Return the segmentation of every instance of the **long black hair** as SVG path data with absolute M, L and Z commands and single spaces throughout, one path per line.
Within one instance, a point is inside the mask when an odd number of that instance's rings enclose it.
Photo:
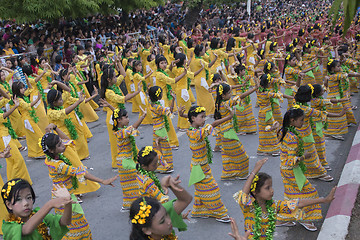
M 280 142 L 282 142 L 288 130 L 288 128 L 290 125 L 291 119 L 297 120 L 298 118 L 303 116 L 304 115 L 304 111 L 302 109 L 298 108 L 290 108 L 285 114 L 283 120 L 283 125 L 281 129 L 279 130 L 278 135 L 282 134 L 280 140 Z
M 22 82 L 18 81 L 17 82 L 13 82 L 12 87 L 12 91 L 13 95 L 17 97 L 24 98 L 24 93 L 23 95 L 20 91 L 20 89 L 25 88 L 25 86 Z
M 109 65 L 105 65 L 103 71 L 103 73 L 101 77 L 101 82 L 100 97 L 104 99 L 105 99 L 105 94 L 106 90 L 109 86 L 109 80 L 107 79 L 111 79 L 115 77 L 115 71 Z
M 57 156 L 53 153 L 49 151 L 51 150 L 55 150 L 57 145 L 61 140 L 59 136 L 53 133 L 46 133 L 41 139 L 41 146 L 44 153 L 51 158 L 53 159 Z
M 155 102 L 159 101 L 162 97 L 163 91 L 161 87 L 157 86 L 152 86 L 154 87 L 150 87 L 148 91 L 149 97 L 151 101 L 151 102 Z M 160 94 L 157 96 L 158 91 L 160 91 Z
M 29 182 L 23 179 L 17 178 L 14 179 L 12 179 L 5 183 L 3 187 L 2 186 L 1 194 L 4 204 L 9 213 L 12 213 L 12 210 L 8 208 L 6 203 L 7 201 L 13 205 L 16 203 L 19 196 L 20 191 L 29 187 L 32 198 L 34 204 L 35 202 L 36 197 L 33 189 L 29 183 Z M 10 188 L 10 191 L 7 190 Z M 9 183 L 11 184 L 9 187 Z
M 301 85 L 295 95 L 295 101 L 301 103 L 306 103 L 311 101 L 312 95 L 312 91 L 310 86 L 308 85 Z
M 217 121 L 217 119 L 221 119 L 220 106 L 221 102 L 223 101 L 223 97 L 222 96 L 229 92 L 231 89 L 230 85 L 229 85 L 225 83 L 221 83 L 217 86 L 216 90 L 216 94 L 215 109 L 214 117 Z M 220 91 L 222 91 L 221 95 L 220 92 Z
M 50 108 L 54 109 L 55 105 L 54 107 L 54 102 L 55 102 L 61 98 L 62 97 L 62 93 L 60 91 L 53 89 L 51 89 L 48 93 L 47 97 L 47 101 Z
M 127 111 L 125 109 L 119 108 L 121 109 L 115 109 L 113 112 L 112 116 L 113 124 L 113 129 L 111 130 L 115 131 L 115 132 L 119 130 L 118 123 L 117 125 L 117 120 L 123 118 L 121 117 L 125 117 L 127 115 Z
M 288 66 L 288 62 L 292 60 L 292 59 L 296 57 L 295 54 L 291 54 L 293 53 L 289 54 L 285 57 L 285 61 L 282 75 L 282 78 L 284 78 L 285 72 L 286 67 Z

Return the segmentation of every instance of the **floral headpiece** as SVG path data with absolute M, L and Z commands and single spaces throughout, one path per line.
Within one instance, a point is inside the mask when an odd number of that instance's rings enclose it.
M 334 60 L 332 59 L 331 58 L 328 62 L 328 66 L 330 66 L 332 64 Z
M 268 61 L 266 69 L 267 68 L 270 72 L 271 68 L 271 63 L 269 62 Z
M 286 57 L 286 60 L 289 61 L 291 56 L 289 53 Z
M 293 47 L 293 44 L 291 43 L 290 42 L 289 47 Z
M 150 146 L 146 146 L 144 150 L 143 151 L 141 156 L 144 157 L 150 154 L 151 151 L 153 151 L 153 148 Z
M 119 109 L 115 109 L 113 113 L 114 115 L 114 117 L 115 119 L 119 117 L 119 114 L 120 110 Z
M 161 88 L 158 88 L 158 89 L 155 93 L 156 96 L 159 97 L 162 91 Z
M 264 53 L 264 49 L 261 49 L 260 51 L 260 55 L 263 55 Z
M 267 74 L 267 80 L 270 81 L 271 79 L 271 75 L 269 74 Z
M 21 181 L 20 179 L 16 181 L 14 180 L 13 180 L 7 183 L 7 187 L 6 189 L 4 188 L 5 186 L 3 188 L 1 192 L 3 193 L 3 197 L 4 199 L 8 199 L 10 193 L 13 186 L 20 181 Z
M 311 45 L 313 45 L 317 42 L 316 41 L 315 39 L 311 41 Z
M 219 95 L 222 95 L 223 93 L 223 86 L 220 84 L 218 88 Z
M 255 176 L 251 184 L 251 186 L 250 191 L 253 192 L 256 190 L 257 183 L 259 179 L 258 175 L 255 175 Z
M 145 218 L 150 216 L 151 210 L 152 206 L 147 204 L 145 200 L 145 198 L 143 198 L 143 201 L 139 203 L 140 207 L 139 212 L 137 213 L 131 221 L 131 222 L 135 224 L 139 224 L 142 225 L 146 223 Z
M 240 53 L 240 58 L 243 58 L 244 57 L 244 53 Z
M 199 107 L 201 106 L 197 107 L 192 111 L 198 113 L 205 112 L 206 111 L 205 107 Z
M 314 88 L 312 84 L 308 84 L 308 85 L 311 89 L 311 94 L 315 93 L 314 92 Z
M 300 109 L 300 105 L 296 104 L 291 107 L 294 109 Z
M 39 59 L 37 58 L 36 57 L 36 62 L 39 63 Z

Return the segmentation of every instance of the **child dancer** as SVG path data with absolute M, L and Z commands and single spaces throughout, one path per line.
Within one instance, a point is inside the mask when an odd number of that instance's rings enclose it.
M 130 210 L 131 203 L 139 197 L 139 188 L 137 180 L 137 172 L 135 166 L 137 160 L 138 150 L 135 141 L 135 137 L 139 135 L 139 131 L 137 129 L 146 116 L 147 112 L 140 108 L 142 112 L 141 116 L 134 124 L 129 126 L 129 118 L 126 109 L 114 109 L 113 112 L 112 119 L 114 123 L 113 128 L 114 133 L 117 140 L 118 152 L 117 162 L 120 181 L 122 187 L 123 193 L 123 205 L 121 209 L 122 212 Z
M 19 240 L 24 238 L 37 240 L 44 239 L 61 239 L 69 230 L 67 226 L 71 223 L 72 207 L 72 200 L 67 189 L 58 185 L 54 185 L 54 189 L 52 192 L 54 198 L 47 202 L 41 209 L 37 208 L 33 209 L 33 205 L 35 202 L 35 194 L 33 189 L 27 181 L 19 178 L 16 178 L 8 181 L 2 188 L 1 195 L 9 215 L 4 221 L 2 228 L 4 240 L 5 239 Z M 60 208 L 60 207 L 64 208 L 63 216 L 49 213 L 53 208 Z
M 239 204 L 243 214 L 245 222 L 244 225 L 246 231 L 250 231 L 254 240 L 260 240 L 271 239 L 275 230 L 275 222 L 278 214 L 286 214 L 292 219 L 298 219 L 301 215 L 301 208 L 312 205 L 322 203 L 330 203 L 334 198 L 336 187 L 333 188 L 329 194 L 325 198 L 307 199 L 301 199 L 286 201 L 273 200 L 274 190 L 272 184 L 272 178 L 267 174 L 259 171 L 268 159 L 264 158 L 256 163 L 254 169 L 250 174 L 242 190 L 234 194 L 235 201 Z
M 197 177 L 188 184 L 194 184 L 195 190 L 195 194 L 194 192 L 195 199 L 192 211 L 192 217 L 197 217 L 204 218 L 213 217 L 220 222 L 230 222 L 230 219 L 227 213 L 228 212 L 221 199 L 221 196 L 219 192 L 219 188 L 212 174 L 210 166 L 212 162 L 212 155 L 210 143 L 208 137 L 212 132 L 214 128 L 224 122 L 232 119 L 233 115 L 233 111 L 227 116 L 218 120 L 216 120 L 211 124 L 207 124 L 204 128 L 206 114 L 205 107 L 193 106 L 189 109 L 188 114 L 184 114 L 185 109 L 181 108 L 179 112 L 183 117 L 187 117 L 192 127 L 187 132 L 190 143 L 190 148 L 192 152 L 191 169 L 191 176 Z
M 160 138 L 158 141 L 162 150 L 163 157 L 165 161 L 169 164 L 170 168 L 168 172 L 173 171 L 173 159 L 172 150 L 170 146 L 169 140 L 168 133 L 170 129 L 170 124 L 168 123 L 172 120 L 168 117 L 172 114 L 174 103 L 174 99 L 173 97 L 169 107 L 163 107 L 160 103 L 161 98 L 162 100 L 163 95 L 163 91 L 161 87 L 155 86 L 150 88 L 149 89 L 149 96 L 151 103 L 150 108 L 154 123 L 153 124 L 153 146 L 156 146 L 156 139 Z
M 116 180 L 118 176 L 105 180 L 99 178 L 87 172 L 86 167 L 82 165 L 78 167 L 73 167 L 71 162 L 63 154 L 66 147 L 61 139 L 70 139 L 61 131 L 57 131 L 58 135 L 51 133 L 46 133 L 42 138 L 40 143 L 44 152 L 47 157 L 44 163 L 48 166 L 49 174 L 54 184 L 63 184 L 72 195 L 78 187 L 79 183 L 83 182 L 87 179 L 100 183 L 113 186 L 112 183 Z M 73 203 L 73 208 L 77 210 L 72 215 L 71 224 L 68 225 L 69 231 L 64 237 L 63 239 L 71 240 L 82 239 L 92 239 L 92 235 L 87 221 L 82 210 L 81 206 L 77 203 Z M 64 210 L 62 207 L 56 209 L 56 213 L 63 214 Z M 76 198 L 73 194 L 71 197 L 76 202 Z
M 303 161 L 306 159 L 311 157 L 311 153 L 304 153 L 304 142 L 298 131 L 295 129 L 299 129 L 302 127 L 304 120 L 304 112 L 299 105 L 295 105 L 285 113 L 282 128 L 279 132 L 281 145 L 281 152 L 280 159 L 281 161 L 280 170 L 284 185 L 284 199 L 288 201 L 295 199 L 317 199 L 319 195 L 317 191 L 308 180 L 302 181 L 298 179 L 298 175 L 303 175 L 306 171 L 306 167 Z M 317 229 L 313 222 L 321 219 L 322 218 L 320 205 L 317 204 L 303 208 L 303 215 L 300 224 L 310 231 L 316 231 Z M 294 226 L 293 222 L 291 222 L 291 217 L 285 214 L 278 214 L 278 220 L 284 222 L 278 226 Z
M 230 119 L 220 124 L 220 129 L 222 136 L 222 157 L 223 167 L 221 179 L 224 180 L 247 179 L 246 178 L 248 174 L 249 158 L 242 144 L 234 131 L 232 119 Z M 217 120 L 226 117 L 232 113 L 229 109 L 237 105 L 239 101 L 254 92 L 256 88 L 251 89 L 244 93 L 232 99 L 231 98 L 232 93 L 231 88 L 228 84 L 220 83 L 217 88 L 216 91 L 217 94 L 214 118 Z

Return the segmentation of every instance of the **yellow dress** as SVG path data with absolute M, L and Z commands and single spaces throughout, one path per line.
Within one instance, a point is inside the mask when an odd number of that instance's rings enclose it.
M 175 83 L 175 79 L 168 76 L 169 72 L 165 72 L 161 70 L 157 70 L 156 73 L 156 85 L 162 88 L 163 92 L 162 100 L 159 102 L 164 101 L 164 106 L 169 108 L 170 104 L 170 100 L 167 94 L 168 94 L 169 86 L 173 85 Z M 171 148 L 172 147 L 178 147 L 179 145 L 178 137 L 177 136 L 171 119 L 169 117 L 168 120 L 170 129 L 168 133 L 169 140 Z M 175 111 L 175 107 L 174 105 L 174 109 Z
M 194 77 L 194 81 L 197 99 L 197 105 L 202 106 L 200 107 L 205 107 L 207 116 L 208 115 L 213 115 L 215 110 L 215 103 L 211 93 L 208 91 L 210 84 L 211 86 L 211 82 L 208 65 L 210 65 L 200 57 L 195 57 L 190 64 L 191 72 L 196 72 L 202 67 L 201 62 L 204 66 L 204 69 L 196 76 Z
M 79 109 L 83 114 L 85 123 L 86 122 L 94 122 L 98 120 L 99 118 L 99 117 L 91 106 L 90 103 L 90 102 L 85 103 L 85 101 L 79 105 Z M 69 83 L 69 86 L 71 90 L 71 94 L 75 97 L 78 97 L 79 91 L 80 90 L 78 86 L 77 85 L 77 81 L 75 77 L 76 76 L 71 75 Z
M 25 136 L 25 130 L 23 122 L 21 120 L 21 116 L 18 110 L 19 109 L 15 109 L 13 113 L 9 116 L 12 126 L 16 133 L 18 137 L 22 137 Z M 6 93 L 7 91 L 11 98 L 12 96 L 11 86 L 5 83 L 1 83 L 0 86 Z M 5 102 L 2 102 L 2 107 L 5 106 L 6 110 L 6 111 L 10 110 L 11 106 L 9 103 L 10 100 L 3 101 Z
M 83 166 L 84 166 L 79 157 L 76 150 L 75 142 L 72 140 L 61 140 L 63 141 L 65 146 L 66 146 L 65 152 L 63 153 L 65 157 L 69 159 L 72 165 L 72 166 L 77 168 Z M 100 187 L 100 186 L 101 185 L 96 182 L 90 180 L 86 180 L 86 182 L 79 182 L 78 187 L 78 188 L 73 190 L 75 195 L 88 193 L 97 191 Z
M 2 228 L 3 220 L 5 220 L 8 216 L 8 212 L 3 201 L 0 201 L 0 235 L 3 235 Z M 0 176 L 0 189 L 2 188 L 4 184 L 3 180 L 1 176 L 1 173 Z
M 19 102 L 19 107 L 18 107 L 21 114 L 22 121 L 25 127 L 25 132 L 27 141 L 28 153 L 28 157 L 36 158 L 37 157 L 43 156 L 44 154 L 41 147 L 39 146 L 38 142 L 41 137 L 42 139 L 43 133 L 30 115 L 29 111 L 34 110 L 31 106 L 31 103 L 29 103 L 25 102 L 23 98 L 18 98 Z
M 78 86 L 79 90 L 80 91 L 84 91 L 85 97 L 87 98 L 91 97 L 91 96 L 85 84 L 79 84 L 81 85 L 77 84 L 82 81 L 82 80 L 77 77 L 74 78 L 78 81 L 73 80 L 73 82 L 76 82 L 76 86 Z M 90 104 L 93 109 L 95 109 L 99 108 L 99 106 L 94 100 L 90 100 L 88 103 Z M 86 80 L 85 78 L 84 81 Z
M 2 138 L 0 141 L 0 151 L 4 151 L 7 146 L 9 145 L 11 149 L 10 152 L 11 156 L 8 158 L 6 158 L 7 166 L 6 173 L 7 171 L 7 179 L 21 178 L 26 180 L 31 184 L 33 183 L 32 182 L 26 166 L 25 162 L 14 141 L 9 134 L 9 132 L 8 128 L 4 125 L 8 120 L 3 118 L 3 113 L 0 113 L 0 137 Z M 37 140 L 36 143 L 38 142 Z
M 82 132 L 77 129 L 75 123 L 76 119 L 73 119 L 70 115 L 66 115 L 65 110 L 66 109 L 61 109 L 57 110 L 49 108 L 47 114 L 50 123 L 53 123 L 65 133 L 70 138 L 75 138 L 70 133 L 66 125 L 65 124 L 65 120 L 68 121 L 65 119 L 70 119 L 72 125 L 76 130 L 78 136 L 76 140 L 75 141 L 77 153 L 80 159 L 83 159 L 89 156 L 89 152 L 87 142 Z
M 74 167 L 76 166 L 71 166 L 59 159 L 50 159 L 46 158 L 45 163 L 48 167 L 49 175 L 52 180 L 53 184 L 60 184 L 66 187 L 70 194 L 74 194 L 74 188 L 72 182 L 72 177 L 76 177 L 79 183 L 85 181 L 85 177 L 86 169 L 84 166 Z M 92 240 L 92 234 L 88 223 L 84 215 L 81 211 L 72 211 L 72 218 L 71 223 L 72 224 L 68 225 L 69 231 L 61 240 L 76 240 L 80 239 L 87 240 Z M 63 214 L 63 208 L 55 209 L 56 214 Z
M 46 116 L 46 113 L 44 104 L 43 99 L 40 99 L 37 104 L 36 104 L 33 106 L 36 112 L 36 114 L 39 118 L 39 120 L 37 124 L 44 135 L 45 133 L 45 129 L 49 124 L 48 120 Z M 37 99 L 39 91 L 35 82 L 35 78 L 31 76 L 29 76 L 28 79 L 31 85 L 32 85 L 32 89 L 28 89 L 30 90 L 30 101 L 33 101 Z
M 116 138 L 112 129 L 113 129 L 113 124 L 112 115 L 113 111 L 109 108 L 106 108 L 107 111 L 106 124 L 108 130 L 110 146 L 111 148 L 112 168 L 118 168 L 116 159 L 117 157 L 117 143 Z M 105 93 L 105 97 L 107 102 L 114 107 L 119 108 L 118 104 L 124 104 L 125 102 L 125 97 L 117 94 L 114 91 L 110 89 L 106 89 Z
M 161 204 L 165 203 L 169 201 L 169 196 L 166 195 L 162 193 L 158 187 L 157 187 L 152 179 L 146 175 L 143 175 L 139 173 L 137 174 L 137 178 L 139 186 L 139 192 L 140 196 L 145 197 L 149 197 L 157 199 Z
M 191 79 L 195 78 L 193 73 L 188 71 L 187 74 L 176 83 L 176 90 L 177 104 L 180 106 L 184 106 L 185 108 L 185 113 L 187 113 L 191 106 L 191 100 L 190 91 L 191 93 L 190 85 Z M 181 129 L 187 129 L 191 126 L 187 118 L 181 117 L 179 114 L 178 119 L 177 127 Z M 184 72 L 184 68 L 182 67 L 178 67 L 180 68 L 173 68 L 173 73 L 174 73 L 176 77 L 180 75 Z
M 300 70 L 290 66 L 286 66 L 285 71 L 285 79 L 291 81 L 296 82 L 298 78 L 301 71 Z M 284 94 L 291 96 L 294 96 L 295 94 L 294 90 L 295 86 L 295 85 L 289 83 L 285 83 L 285 90 Z M 295 101 L 294 99 L 287 99 L 288 104 L 288 108 L 286 109 L 289 109 L 294 105 Z
M 140 93 L 136 96 L 139 106 L 140 107 L 148 112 L 150 112 L 150 107 L 147 96 L 147 85 L 145 77 L 140 73 L 135 73 L 133 77 L 133 80 L 136 87 L 136 90 L 138 90 L 138 84 L 140 81 L 142 82 L 141 89 Z M 147 114 L 145 118 L 142 122 L 142 124 L 151 124 L 153 123 L 152 118 L 150 114 Z M 142 113 L 140 110 L 139 114 L 139 118 L 141 117 Z
M 228 57 L 228 54 L 221 49 L 213 49 L 211 50 L 210 59 L 211 61 L 215 58 L 213 53 L 217 54 L 218 57 L 214 64 L 211 66 L 210 73 L 213 74 L 219 73 L 219 70 L 222 70 L 225 75 L 226 73 L 225 63 L 225 59 L 229 58 Z

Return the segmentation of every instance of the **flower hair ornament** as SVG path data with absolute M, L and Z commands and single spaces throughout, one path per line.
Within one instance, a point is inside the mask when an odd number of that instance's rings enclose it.
M 290 45 L 289 43 L 289 47 L 293 47 L 294 46 L 292 42 Z
M 311 94 L 315 93 L 314 92 L 314 88 L 312 84 L 308 84 L 308 86 L 309 86 L 311 90 Z
M 143 157 L 144 157 L 150 154 L 151 151 L 153 151 L 153 148 L 150 146 L 146 146 L 141 155 Z
M 243 58 L 244 57 L 244 53 L 242 53 L 244 52 L 240 53 L 240 58 Z
M 162 91 L 161 88 L 158 88 L 158 89 L 155 93 L 156 96 L 159 97 Z
M 8 199 L 10 193 L 13 186 L 20 181 L 21 181 L 20 179 L 16 181 L 14 180 L 13 180 L 7 183 L 7 188 L 5 189 L 6 188 L 1 189 L 3 190 L 1 191 L 4 199 Z
M 259 179 L 258 175 L 255 175 L 253 181 L 252 180 L 250 191 L 253 192 L 256 190 L 257 183 Z
M 328 61 L 328 65 L 330 66 L 333 62 L 335 60 L 331 59 Z
M 271 75 L 269 74 L 267 74 L 267 80 L 271 81 L 269 80 L 271 80 Z
M 218 88 L 218 92 L 220 96 L 221 95 L 223 94 L 223 86 L 220 84 Z
M 142 225 L 146 223 L 145 218 L 149 216 L 151 212 L 152 211 L 150 211 L 152 207 L 151 205 L 147 205 L 147 203 L 144 197 L 143 196 L 143 201 L 139 203 L 140 207 L 139 212 L 137 213 L 131 221 L 131 222 L 135 224 L 139 224 Z
M 267 68 L 270 72 L 271 68 L 271 63 L 268 62 L 267 64 Z
M 260 55 L 263 55 L 264 53 L 264 49 L 261 49 L 260 51 Z
M 291 107 L 294 109 L 300 109 L 300 105 L 296 104 Z
M 197 113 L 205 112 L 206 111 L 205 107 L 202 107 L 198 106 L 200 107 L 195 108 L 193 111 Z
M 311 45 L 313 45 L 317 42 L 316 41 L 315 39 L 311 41 Z
M 114 114 L 114 118 L 118 118 L 119 116 L 120 109 L 119 111 L 119 109 L 115 109 L 113 113 Z
M 291 56 L 289 53 L 286 57 L 286 60 L 289 61 Z

